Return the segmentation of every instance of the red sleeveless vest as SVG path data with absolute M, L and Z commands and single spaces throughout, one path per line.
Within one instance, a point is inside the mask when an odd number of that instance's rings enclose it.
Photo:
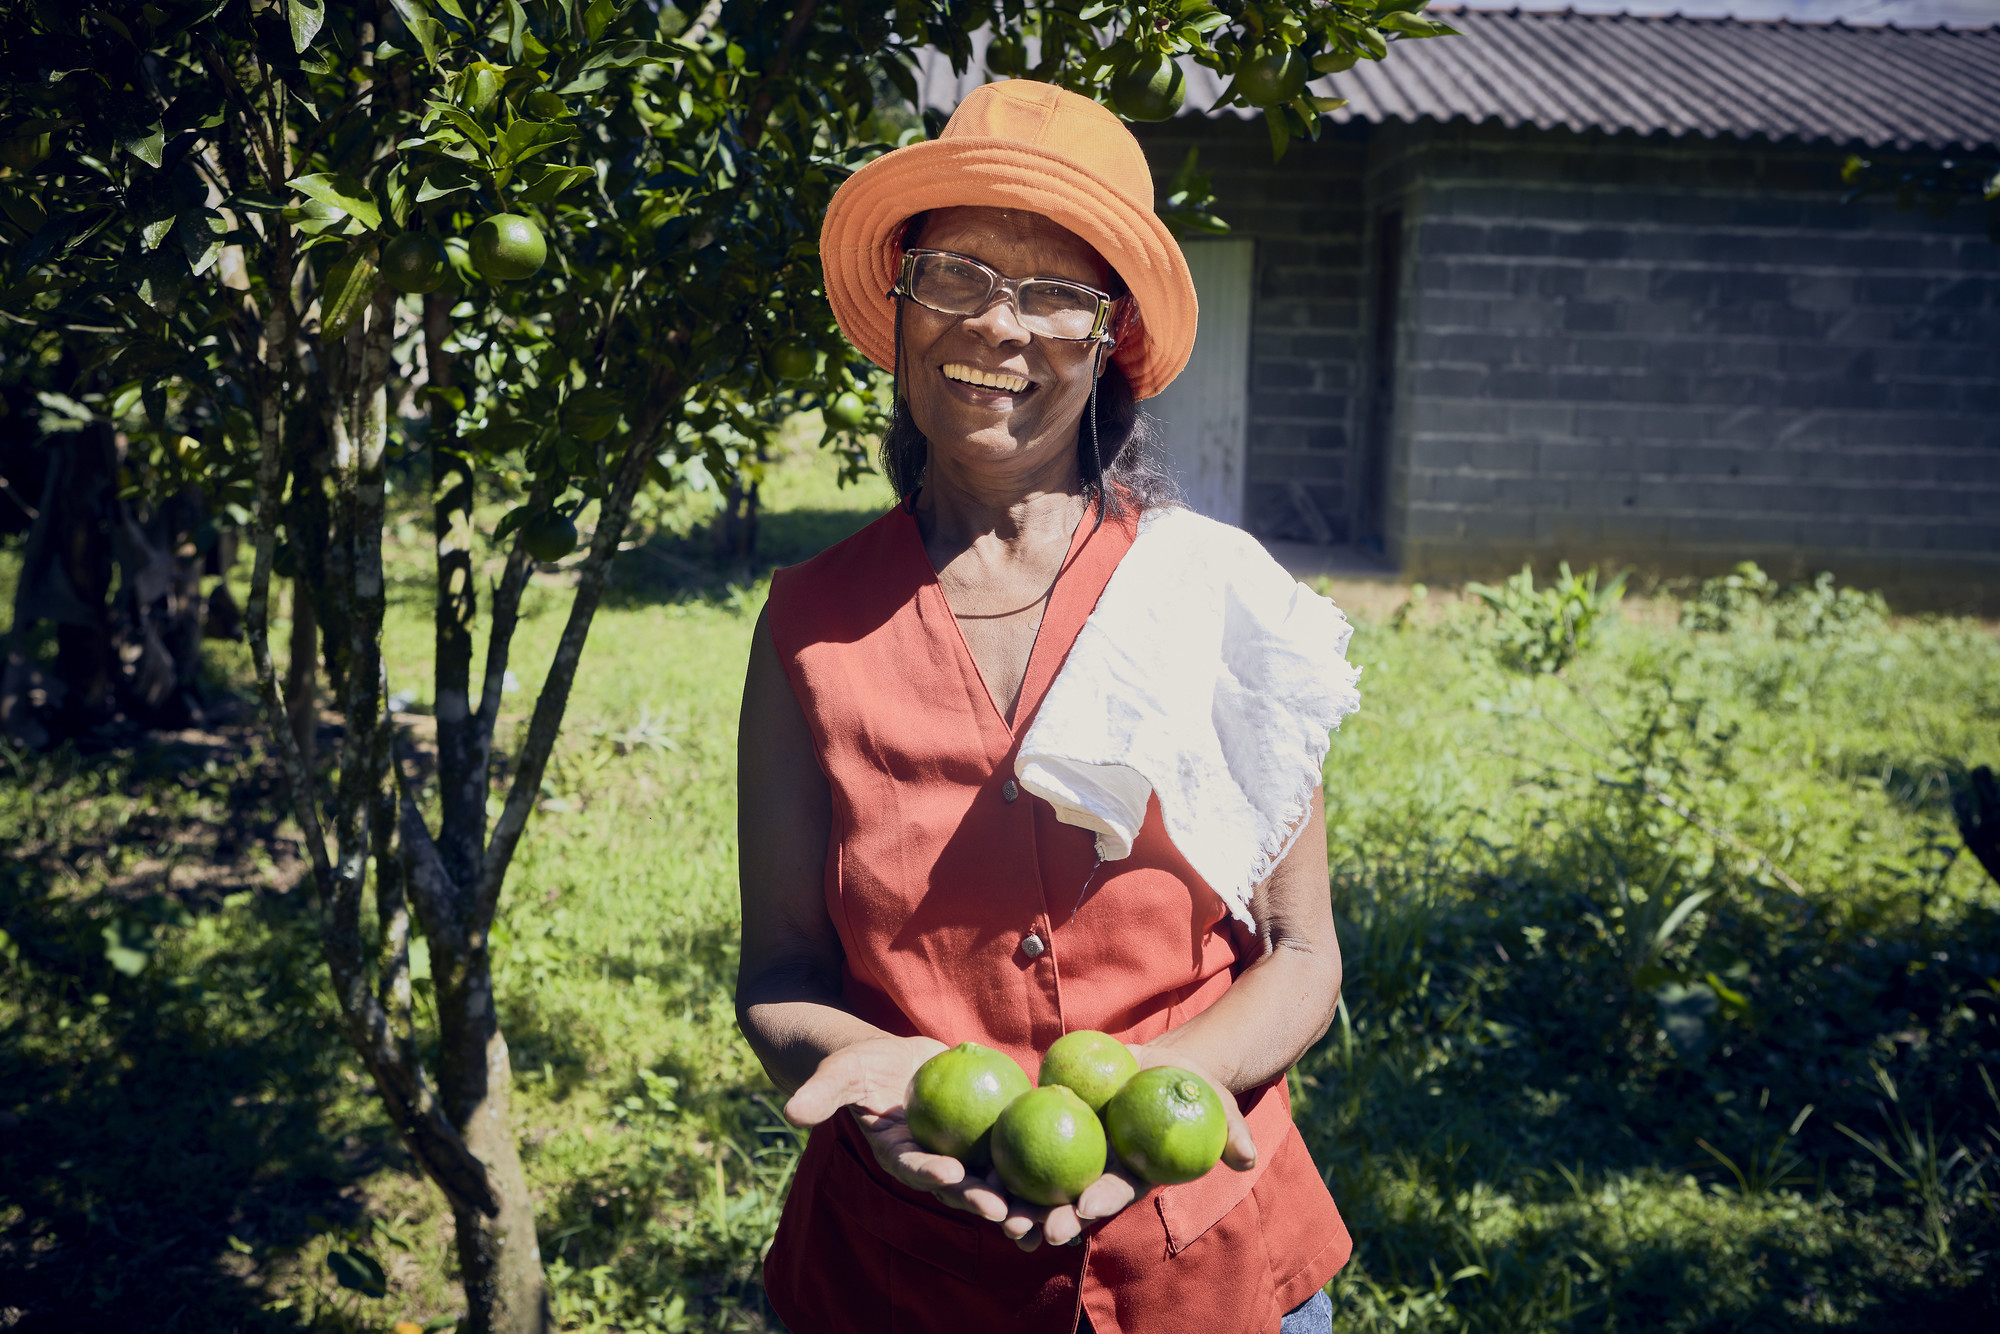
M 776 648 L 807 719 L 834 801 L 824 900 L 844 951 L 843 1003 L 889 1033 L 984 1043 L 1012 1055 L 1032 1076 L 1049 1044 L 1068 1031 L 1097 1028 L 1130 1042 L 1147 1043 L 1210 1006 L 1262 949 L 1170 844 L 1155 801 L 1130 857 L 1096 868 L 1092 834 L 1066 824 L 1012 781 L 1016 745 L 1135 533 L 1129 522 L 1081 523 L 1034 644 L 1011 730 L 992 701 L 937 581 L 914 518 L 900 507 L 811 561 L 775 574 L 767 614 Z M 768 1298 L 793 1334 L 1071 1334 L 1085 1310 L 1098 1334 L 1265 1334 L 1344 1265 L 1352 1244 L 1293 1122 L 1282 1077 L 1239 1097 L 1260 1153 L 1247 1174 L 1219 1166 L 1199 1181 L 1155 1190 L 1073 1246 L 1022 1252 L 993 1225 L 896 1184 L 881 1173 L 851 1117 L 841 1113 L 811 1132 L 764 1270 Z

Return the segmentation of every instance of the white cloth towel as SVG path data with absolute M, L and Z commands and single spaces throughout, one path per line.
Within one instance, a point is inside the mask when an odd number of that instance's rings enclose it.
M 1016 760 L 1016 776 L 1029 792 L 1052 803 L 1061 821 L 1096 832 L 1099 855 L 1109 862 L 1129 855 L 1154 792 L 1175 847 L 1240 920 L 1254 928 L 1252 892 L 1284 858 L 1304 826 L 1334 726 L 1359 708 L 1358 669 L 1344 658 L 1352 627 L 1334 604 L 1296 581 L 1249 535 L 1186 509 L 1144 515 L 1137 538 L 1106 587 L 1039 708 Z

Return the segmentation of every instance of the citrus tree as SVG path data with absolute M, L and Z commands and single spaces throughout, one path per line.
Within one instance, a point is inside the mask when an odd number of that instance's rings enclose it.
M 473 1331 L 545 1329 L 551 1320 L 529 1196 L 510 1122 L 508 1054 L 492 995 L 489 934 L 514 851 L 530 818 L 607 574 L 642 486 L 672 484 L 693 457 L 724 478 L 748 466 L 788 412 L 822 405 L 833 443 L 859 468 L 886 406 L 872 374 L 839 339 L 822 296 L 814 243 L 828 201 L 848 172 L 916 129 L 916 52 L 934 46 L 965 68 L 977 29 L 993 28 L 988 65 L 1106 97 L 1132 119 L 1171 115 L 1185 96 L 1175 59 L 1195 58 L 1231 76 L 1227 99 L 1261 109 L 1278 151 L 1328 109 L 1305 91 L 1305 75 L 1382 57 L 1393 39 L 1449 31 L 1417 15 L 1423 0 L 1224 0 L 1055 0 L 686 0 L 201 0 L 66 4 L 36 0 L 0 30 L 0 304 L 8 346 L 69 379 L 40 396 L 83 426 L 56 441 L 116 441 L 120 486 L 149 505 L 192 491 L 245 529 L 254 555 L 245 624 L 266 720 L 320 902 L 322 942 L 346 1032 L 414 1159 L 450 1200 Z M 434 788 L 398 734 L 382 652 L 385 469 L 395 458 L 428 470 L 435 555 Z M 522 597 L 532 574 L 559 561 L 575 573 L 566 625 L 491 819 L 498 713 Z M 417 1032 L 408 967 L 411 931 L 428 939 L 437 1032 Z M 291 668 L 281 682 L 271 641 L 273 577 L 293 582 Z M 309 751 L 322 671 L 341 721 L 337 751 L 319 766 Z M 1204 204 L 1191 166 L 1162 205 L 1199 224 Z M 487 587 L 473 561 L 482 538 L 507 554 Z M 506 501 L 486 532 L 475 499 Z

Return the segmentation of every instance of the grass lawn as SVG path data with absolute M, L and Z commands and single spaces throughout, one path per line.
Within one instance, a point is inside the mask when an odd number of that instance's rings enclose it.
M 1994 1328 L 2000 1121 L 2000 891 L 1959 848 L 1948 793 L 1971 765 L 2000 762 L 2000 637 L 1979 622 L 1883 620 L 1862 601 L 1815 594 L 1719 609 L 1728 629 L 1686 630 L 1671 599 L 1632 600 L 1562 675 L 1514 671 L 1476 601 L 1335 588 L 1354 607 L 1365 707 L 1333 740 L 1326 798 L 1349 979 L 1341 1020 L 1295 1073 L 1299 1119 L 1357 1238 L 1356 1260 L 1334 1285 L 1341 1330 L 1904 1330 Z M 291 837 L 248 716 L 109 754 L 0 757 L 0 1329 L 387 1330 L 400 1319 L 445 1329 L 455 1313 L 447 1213 L 410 1167 L 338 1037 Z M 732 1020 L 735 938 L 733 740 L 744 653 L 767 582 L 664 540 L 622 559 L 575 688 L 565 738 L 507 888 L 496 954 L 526 1159 L 565 1328 L 643 1330 L 773 1329 L 755 1280 L 797 1146 Z M 888 502 L 879 479 L 845 491 L 806 448 L 775 470 L 761 542 L 769 558 L 792 561 L 859 526 Z M 393 688 L 427 690 L 429 594 L 416 526 L 403 529 L 388 644 Z M 504 732 L 523 723 L 568 605 L 557 578 L 530 593 Z M 338 1287 L 333 1266 L 380 1265 L 389 1295 L 372 1299 Z M 216 690 L 242 678 L 239 650 L 219 647 Z

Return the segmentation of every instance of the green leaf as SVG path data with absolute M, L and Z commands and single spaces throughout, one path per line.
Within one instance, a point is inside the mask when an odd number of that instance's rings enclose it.
M 224 247 L 229 225 L 217 211 L 206 207 L 183 212 L 178 220 L 178 236 L 193 274 L 199 276 L 215 263 Z
M 423 0 L 393 0 L 394 7 L 421 48 L 427 63 L 435 67 L 439 48 L 445 34 L 441 25 L 430 16 Z
M 1679 902 L 1654 934 L 1654 945 L 1664 945 L 1685 921 L 1698 907 L 1716 892 L 1711 889 L 1703 889 L 1689 894 Z
M 278 212 L 284 208 L 286 202 L 278 195 L 265 191 L 250 190 L 240 192 L 225 201 L 225 206 L 238 210 L 262 212 Z
M 551 202 L 569 187 L 594 177 L 595 173 L 592 168 L 579 166 L 557 166 L 549 169 L 516 197 L 523 203 L 542 204 Z
M 296 53 L 302 54 L 306 52 L 325 23 L 324 0 L 287 0 L 288 17 Z
M 423 203 L 463 190 L 475 187 L 477 182 L 470 172 L 457 162 L 446 160 L 431 165 L 423 176 L 416 195 L 416 202 Z
M 155 249 L 174 226 L 176 221 L 174 217 L 171 216 L 144 224 L 140 231 L 142 248 L 148 251 Z
M 443 117 L 477 146 L 483 155 L 491 152 L 492 144 L 486 132 L 472 115 L 458 107 L 443 103 L 433 102 L 430 108 Z
M 327 1266 L 340 1286 L 370 1298 L 383 1298 L 387 1291 L 386 1275 L 378 1262 L 372 1257 L 358 1250 L 330 1251 L 327 1257 Z
M 120 138 L 120 148 L 155 169 L 161 166 L 165 139 L 163 122 L 156 120 L 149 125 L 134 130 Z
M 512 165 L 574 138 L 575 130 L 569 126 L 526 120 L 516 120 L 503 134 L 493 153 L 496 166 Z
M 376 250 L 373 246 L 356 246 L 335 263 L 327 274 L 321 300 L 321 339 L 323 343 L 337 340 L 347 332 L 372 298 L 377 284 Z
M 1273 108 L 1266 111 L 1263 117 L 1271 143 L 1274 163 L 1282 160 L 1290 144 L 1292 135 L 1288 124 L 1278 108 Z
M 588 42 L 594 44 L 599 41 L 612 18 L 616 16 L 619 7 L 611 0 L 593 0 L 584 13 L 585 34 Z
M 659 43 L 635 40 L 618 42 L 590 57 L 579 69 L 578 73 L 607 68 L 624 68 L 645 63 L 656 63 L 669 58 L 670 53 Z
M 301 176 L 289 182 L 291 188 L 313 199 L 342 211 L 372 229 L 380 227 L 381 213 L 373 195 L 367 188 L 344 173 L 322 173 Z

